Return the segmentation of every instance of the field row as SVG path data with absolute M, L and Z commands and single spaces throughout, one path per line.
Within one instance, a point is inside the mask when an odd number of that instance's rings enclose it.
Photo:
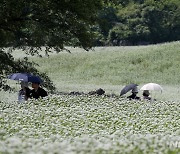
M 178 102 L 159 101 L 157 102 L 129 101 L 123 98 L 98 96 L 87 96 L 53 95 L 43 100 L 31 100 L 22 104 L 4 102 L 0 103 L 0 153 L 64 153 L 133 153 L 176 153 L 180 152 L 180 132 L 179 128 L 180 122 L 179 118 L 180 108 L 180 103 Z

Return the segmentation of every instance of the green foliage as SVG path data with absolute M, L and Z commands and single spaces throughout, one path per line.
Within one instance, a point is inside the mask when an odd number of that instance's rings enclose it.
M 102 31 L 101 32 L 103 35 L 107 37 L 108 35 L 109 30 L 114 26 L 116 21 L 117 21 L 116 13 L 116 9 L 114 7 L 110 6 L 108 7 L 104 7 L 104 9 L 99 12 L 99 17 L 98 15 L 99 19 L 99 26 Z
M 20 0 L 22 1 L 9 0 L 8 2 L 5 0 L 0 1 L 0 20 L 1 24 L 0 29 L 1 35 L 5 36 L 4 42 L 1 42 L 0 47 L 11 46 L 19 46 L 24 45 L 36 47 L 43 46 L 45 45 L 51 47 L 57 46 L 61 49 L 63 49 L 64 44 L 76 46 L 80 46 L 86 49 L 90 48 L 93 36 L 93 34 L 90 30 L 90 25 L 94 24 L 96 19 L 97 10 L 101 8 L 103 2 L 99 0 L 90 1 L 86 0 L 82 2 L 82 1 L 69 0 L 69 1 L 64 0 L 62 1 L 48 0 L 50 1 L 42 0 L 28 1 Z
M 64 49 L 64 45 L 77 46 L 81 47 L 87 50 L 91 49 L 94 36 L 94 32 L 91 31 L 91 26 L 95 24 L 97 19 L 97 11 L 103 7 L 104 3 L 108 3 L 108 1 L 98 0 L 82 0 L 63 0 L 59 1 L 55 0 L 33 0 L 28 1 L 24 0 L 0 0 L 0 49 L 0 66 L 1 80 L 6 77 L 7 73 L 14 72 L 25 71 L 27 72 L 32 71 L 31 73 L 37 72 L 33 66 L 28 60 L 20 61 L 13 59 L 11 53 L 7 53 L 3 48 L 7 47 L 18 48 L 29 54 L 33 55 L 38 53 L 42 46 L 46 46 L 46 52 L 48 53 L 52 47 L 58 52 Z M 0 87 L 4 85 L 3 80 Z
M 44 81 L 44 86 L 50 91 L 54 91 L 55 89 L 55 87 L 52 82 L 46 74 L 47 73 L 42 73 L 38 71 L 35 67 L 36 66 L 37 68 L 37 64 L 33 62 L 29 62 L 27 58 L 28 57 L 26 57 L 22 59 L 14 59 L 12 55 L 10 53 L 0 50 L 0 56 L 1 60 L 0 67 L 0 75 L 1 73 L 0 80 L 1 78 L 0 87 L 1 87 L 0 90 L 14 90 L 8 85 L 7 84 L 7 75 L 12 74 L 10 73 L 22 72 L 26 72 L 33 73 L 35 75 L 39 75 Z
M 22 51 L 33 55 L 38 54 L 41 49 L 41 45 L 46 47 L 45 53 L 48 53 L 53 48 L 58 52 L 64 49 L 65 45 L 84 48 L 84 49 L 88 50 L 92 47 L 94 42 L 97 45 L 104 45 L 108 44 L 117 45 L 132 45 L 141 44 L 156 43 L 176 40 L 180 40 L 180 0 L 129 0 L 125 1 L 121 0 L 112 0 L 114 1 L 106 0 L 84 0 L 83 2 L 80 0 L 63 0 L 59 1 L 55 0 L 36 0 L 32 1 L 20 0 L 0 0 L 0 49 L 1 75 L 0 79 L 4 79 L 9 72 L 28 71 L 26 64 L 30 67 L 28 60 L 24 60 L 23 69 L 14 66 L 21 64 L 21 62 L 12 58 L 11 53 L 5 53 L 4 47 L 9 47 L 22 49 Z M 5 83 L 1 80 L 1 87 Z M 97 21 L 99 24 L 97 27 Z M 35 67 L 34 70 L 37 73 Z
M 165 0 L 156 1 L 154 0 L 147 0 L 145 1 L 126 1 L 126 4 L 119 0 L 120 6 L 116 7 L 117 13 L 116 12 L 117 19 L 116 24 L 110 29 L 109 30 L 109 35 L 108 40 L 110 44 L 117 45 L 131 45 L 142 44 L 157 43 L 178 40 L 180 40 L 180 6 L 180 2 L 176 0 L 169 0 L 171 1 Z
M 142 43 L 141 44 L 148 41 L 148 36 L 150 32 L 148 27 L 146 24 L 146 19 L 141 17 L 141 12 L 142 8 L 141 5 L 132 3 L 129 3 L 128 6 L 124 7 L 120 7 L 117 15 L 118 17 L 118 24 L 117 24 L 110 30 L 109 35 L 109 42 L 113 44 L 114 45 L 129 45 L 133 44 L 134 45 L 138 43 Z

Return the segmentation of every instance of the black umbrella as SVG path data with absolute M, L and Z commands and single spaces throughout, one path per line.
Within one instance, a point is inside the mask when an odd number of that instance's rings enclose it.
M 135 84 L 131 84 L 127 85 L 121 90 L 120 95 L 121 96 L 125 94 L 131 90 L 137 87 L 139 85 Z

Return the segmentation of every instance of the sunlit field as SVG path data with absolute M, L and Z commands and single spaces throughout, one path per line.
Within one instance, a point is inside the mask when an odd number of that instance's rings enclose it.
M 180 106 L 179 102 L 170 102 L 166 101 L 148 102 L 129 101 L 125 99 L 117 97 L 93 96 L 83 95 L 85 96 L 53 95 L 43 100 L 33 101 L 29 101 L 22 104 L 4 102 L 0 104 L 0 119 L 1 123 L 0 128 L 0 153 L 109 153 L 176 153 L 180 153 L 180 131 L 179 127 L 180 123 L 179 116 L 180 110 Z
M 126 153 L 134 154 L 145 153 L 149 153 L 176 154 L 180 153 L 180 115 L 180 79 L 179 75 L 180 69 L 180 42 L 174 42 L 162 44 L 145 46 L 123 47 L 98 47 L 91 51 L 84 51 L 78 48 L 68 48 L 71 52 L 52 53 L 47 57 L 42 54 L 42 58 L 29 56 L 30 60 L 39 63 L 38 69 L 42 72 L 46 72 L 56 86 L 57 90 L 57 94 L 49 94 L 48 98 L 37 100 L 31 100 L 21 103 L 17 103 L 17 93 L 21 86 L 15 81 L 8 80 L 8 84 L 17 90 L 12 93 L 0 91 L 0 154 L 13 153 L 61 153 L 84 154 L 88 153 L 97 154 L 105 153 L 109 154 Z M 157 101 L 131 101 L 125 98 L 132 93 L 129 92 L 121 97 L 119 95 L 121 90 L 126 84 L 133 83 L 138 83 L 138 90 L 145 84 L 150 82 L 159 83 L 163 89 L 162 93 L 158 91 L 151 91 L 152 96 Z M 105 96 L 88 95 L 88 92 L 100 88 L 105 90 Z M 22 58 L 27 55 L 22 54 L 18 49 L 13 53 L 16 58 Z M 73 92 L 83 92 L 83 95 L 71 95 L 67 93 Z M 142 91 L 139 90 L 138 96 L 142 97 Z M 67 95 L 59 94 L 64 91 Z
M 180 68 L 180 42 L 176 42 L 153 45 L 143 46 L 108 47 L 97 47 L 89 51 L 85 51 L 81 49 L 77 48 L 73 48 L 67 47 L 71 53 L 65 52 L 65 51 L 58 54 L 54 53 L 50 53 L 49 57 L 44 56 L 44 51 L 41 52 L 43 58 L 29 56 L 31 60 L 37 62 L 39 65 L 38 69 L 42 72 L 46 72 L 51 79 L 54 83 L 58 91 L 62 91 L 66 92 L 77 91 L 88 92 L 99 88 L 103 88 L 107 94 L 113 94 L 119 95 L 121 88 L 127 84 L 131 83 L 135 83 L 139 85 L 139 89 L 146 83 L 152 82 L 160 84 L 164 88 L 163 93 L 156 92 L 152 94 L 160 100 L 169 100 L 173 101 L 180 100 L 180 85 L 179 87 L 180 80 L 179 76 Z M 17 50 L 14 52 L 15 58 L 23 58 L 25 55 L 21 51 Z M 141 91 L 138 96 L 142 96 Z

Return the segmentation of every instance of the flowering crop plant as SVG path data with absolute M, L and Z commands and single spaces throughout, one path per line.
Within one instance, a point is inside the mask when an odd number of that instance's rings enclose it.
M 147 101 L 130 101 L 124 98 L 117 97 L 97 96 L 92 96 L 84 95 L 80 96 L 68 95 L 51 95 L 44 99 L 32 100 L 23 103 L 13 102 L 0 102 L 0 153 L 59 153 L 70 153 L 74 154 L 85 153 L 94 153 L 92 154 L 106 153 L 172 153 L 170 154 L 180 153 L 180 115 L 180 102 L 160 101 L 149 102 Z

